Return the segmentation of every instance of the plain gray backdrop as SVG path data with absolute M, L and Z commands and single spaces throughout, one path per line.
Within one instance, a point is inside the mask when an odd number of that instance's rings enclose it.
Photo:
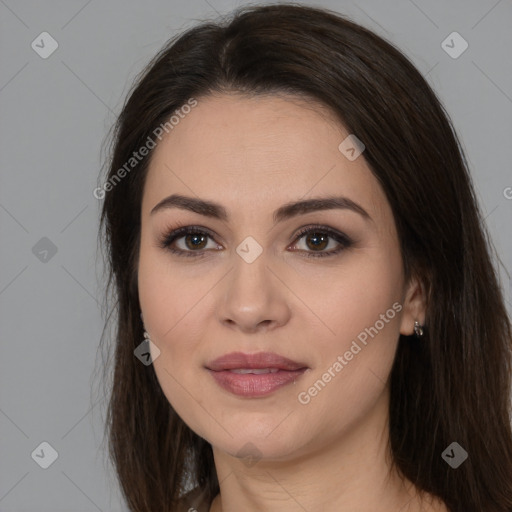
M 0 275 L 0 311 L 2 354 L 0 365 L 0 511 L 77 512 L 126 510 L 115 481 L 103 461 L 102 440 L 105 398 L 93 393 L 101 371 L 97 352 L 103 325 L 101 267 L 96 240 L 101 201 L 92 196 L 105 155 L 101 150 L 108 131 L 120 109 L 135 76 L 170 37 L 202 20 L 225 14 L 243 3 L 229 0 L 127 1 L 74 0 L 70 1 L 0 0 L 0 148 L 1 170 L 0 207 L 1 244 Z M 343 1 L 307 2 L 336 10 L 396 44 L 412 60 L 438 94 L 449 113 L 464 146 L 484 216 L 498 253 L 506 269 L 512 269 L 512 64 L 512 3 L 508 0 L 443 0 Z M 501 268 L 502 283 L 510 312 L 511 290 L 509 275 Z

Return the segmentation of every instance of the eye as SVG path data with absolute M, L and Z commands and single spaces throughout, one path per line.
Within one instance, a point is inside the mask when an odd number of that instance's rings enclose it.
M 296 236 L 296 239 L 304 239 L 304 244 L 307 249 L 298 249 L 302 252 L 304 252 L 307 257 L 325 257 L 335 255 L 339 253 L 353 244 L 353 241 L 346 235 L 342 233 L 325 226 L 308 226 L 308 227 L 301 229 Z M 330 244 L 330 242 L 334 242 L 339 246 L 329 251 L 324 251 Z
M 167 234 L 165 234 L 159 242 L 160 247 L 180 256 L 190 257 L 188 256 L 196 257 L 205 255 L 203 249 L 208 248 L 207 240 L 212 237 L 210 233 L 201 228 L 194 226 L 187 226 L 176 229 Z M 216 245 L 214 249 L 219 248 Z
M 304 253 L 308 257 L 325 257 L 334 255 L 351 246 L 354 242 L 348 236 L 344 234 L 326 226 L 309 226 L 300 230 L 295 236 L 296 241 L 292 246 L 296 251 Z M 193 257 L 202 257 L 206 255 L 205 249 L 210 249 L 218 250 L 223 248 L 214 242 L 211 232 L 197 226 L 186 226 L 174 230 L 163 235 L 158 244 L 160 248 L 165 249 L 178 256 Z M 303 238 L 305 243 L 305 248 L 297 248 L 298 242 Z M 325 252 L 325 250 L 334 241 L 335 248 Z M 208 239 L 212 240 L 212 246 L 208 247 Z

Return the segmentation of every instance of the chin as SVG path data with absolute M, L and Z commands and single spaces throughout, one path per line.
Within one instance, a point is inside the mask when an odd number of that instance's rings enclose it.
M 204 438 L 217 450 L 225 452 L 234 457 L 241 458 L 268 460 L 285 460 L 293 458 L 309 442 L 304 436 L 304 428 L 294 423 L 291 416 L 283 421 L 286 416 L 280 415 L 279 420 L 274 416 L 255 420 L 254 414 L 248 413 L 245 420 L 240 414 L 231 422 L 224 425 L 225 429 L 217 425 L 214 431 L 206 429 L 212 425 L 205 426 L 197 431 L 198 435 Z

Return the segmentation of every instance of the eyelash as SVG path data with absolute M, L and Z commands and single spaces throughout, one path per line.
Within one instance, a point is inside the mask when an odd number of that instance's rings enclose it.
M 182 257 L 205 257 L 206 250 L 200 250 L 196 251 L 176 249 L 170 247 L 173 242 L 190 234 L 205 235 L 213 240 L 213 235 L 206 230 L 197 226 L 184 226 L 166 233 L 159 239 L 158 246 L 163 249 L 167 250 L 176 255 Z M 305 253 L 306 257 L 310 257 L 317 258 L 333 256 L 352 246 L 354 242 L 346 235 L 338 232 L 326 226 L 318 225 L 303 227 L 295 236 L 295 241 L 298 241 L 306 235 L 311 233 L 322 234 L 326 234 L 341 245 L 337 249 L 326 252 L 298 251 Z

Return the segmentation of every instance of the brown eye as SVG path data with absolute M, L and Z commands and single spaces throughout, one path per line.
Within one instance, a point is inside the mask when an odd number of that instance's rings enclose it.
M 303 252 L 307 257 L 323 257 L 332 256 L 350 247 L 354 242 L 346 235 L 327 227 L 317 226 L 308 227 L 300 231 L 296 236 L 296 240 L 304 239 L 303 247 L 296 247 L 302 245 L 297 242 L 294 246 L 299 252 Z M 331 245 L 331 250 L 324 250 Z
M 322 233 L 312 232 L 306 235 L 306 245 L 310 248 L 314 250 L 321 250 L 325 249 L 328 245 L 329 240 L 329 236 Z
M 219 246 L 213 242 L 213 238 L 211 234 L 197 227 L 191 226 L 179 228 L 163 236 L 159 241 L 159 246 L 163 249 L 167 250 L 174 254 L 181 256 L 203 256 L 207 253 L 207 249 L 218 249 Z M 208 243 L 210 240 L 213 245 L 208 248 Z
M 208 235 L 201 234 L 188 234 L 184 237 L 186 247 L 191 250 L 202 249 L 206 246 L 206 242 L 208 238 Z

